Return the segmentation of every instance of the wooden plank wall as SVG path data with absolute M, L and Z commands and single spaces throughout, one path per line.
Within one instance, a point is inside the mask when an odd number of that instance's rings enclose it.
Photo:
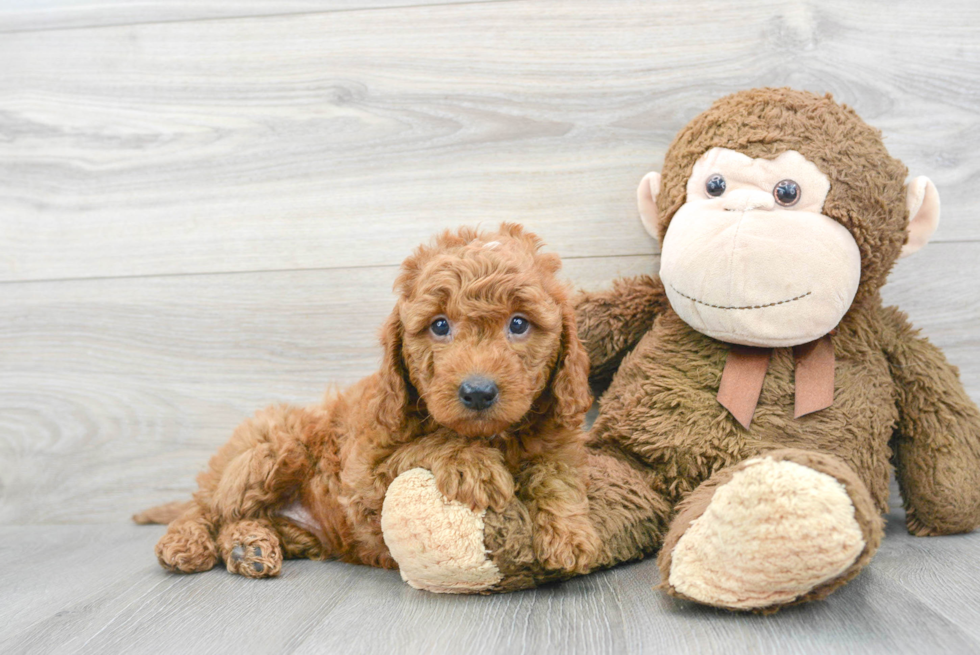
M 581 287 L 598 288 L 618 275 L 656 270 L 656 249 L 635 218 L 634 189 L 642 174 L 659 166 L 670 139 L 687 121 L 723 94 L 754 86 L 783 85 L 836 94 L 884 132 L 891 152 L 936 182 L 943 199 L 943 220 L 933 244 L 898 266 L 886 291 L 960 367 L 970 394 L 980 401 L 980 32 L 980 5 L 963 0 L 947 3 L 763 0 L 750 6 L 705 0 L 424 2 L 331 0 L 239 1 L 0 0 L 0 522 L 11 524 L 119 521 L 139 507 L 186 493 L 209 456 L 241 419 L 269 401 L 313 402 L 328 382 L 351 383 L 377 365 L 376 330 L 391 305 L 390 287 L 398 264 L 413 247 L 444 227 L 514 220 L 527 224 L 565 258 L 567 276 Z

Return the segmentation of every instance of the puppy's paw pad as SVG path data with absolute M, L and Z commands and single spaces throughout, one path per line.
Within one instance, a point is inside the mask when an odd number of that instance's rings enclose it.
M 226 564 L 230 572 L 253 578 L 271 577 L 279 574 L 281 570 L 282 554 L 278 546 L 270 544 L 267 540 L 255 537 L 245 539 L 245 543 L 236 543 L 232 548 Z

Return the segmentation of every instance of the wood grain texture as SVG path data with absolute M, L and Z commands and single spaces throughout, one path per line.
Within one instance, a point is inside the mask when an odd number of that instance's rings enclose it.
M 335 563 L 287 562 L 280 580 L 250 582 L 219 570 L 196 576 L 169 576 L 155 562 L 151 548 L 163 529 L 126 524 L 130 512 L 190 493 L 197 473 L 238 422 L 269 402 L 316 402 L 328 382 L 351 383 L 378 366 L 377 328 L 390 310 L 396 266 L 412 248 L 446 226 L 516 220 L 527 224 L 565 258 L 567 277 L 580 287 L 601 288 L 615 277 L 656 270 L 656 248 L 637 221 L 633 189 L 645 171 L 657 168 L 675 132 L 722 94 L 759 85 L 785 85 L 834 94 L 883 131 L 891 152 L 938 184 L 944 219 L 934 244 L 898 265 L 885 292 L 959 368 L 969 394 L 980 401 L 980 198 L 973 183 L 980 172 L 980 5 L 962 0 L 938 3 L 759 0 L 749 9 L 719 0 L 611 1 L 293 0 L 0 0 L 0 562 L 0 653 L 383 653 L 809 653 L 976 653 L 980 648 L 980 587 L 975 583 L 980 534 L 918 540 L 907 535 L 895 490 L 887 537 L 872 566 L 828 600 L 765 617 L 731 614 L 673 600 L 659 592 L 656 562 L 645 561 L 532 592 L 482 598 L 435 596 L 412 590 L 395 573 Z
M 391 285 L 396 268 L 368 268 L 4 284 L 0 304 L 0 420 L 0 523 L 94 522 L 120 520 L 136 510 L 190 493 L 195 476 L 237 423 L 272 402 L 315 402 L 329 383 L 348 384 L 376 370 L 380 355 L 376 332 L 392 306 Z M 886 302 L 900 305 L 961 370 L 963 382 L 974 399 L 980 399 L 980 305 L 976 280 L 980 278 L 980 263 L 974 243 L 937 243 L 900 263 L 885 291 Z M 657 259 L 649 257 L 567 259 L 566 275 L 578 285 L 598 289 L 617 276 L 655 271 Z
M 127 278 L 6 284 L 0 294 L 0 492 L 0 524 L 121 520 L 146 505 L 189 493 L 197 473 L 240 421 L 272 402 L 315 403 L 329 383 L 348 384 L 376 370 L 380 357 L 377 332 L 393 306 L 392 288 L 396 267 L 265 273 Z M 596 285 L 617 276 L 652 271 L 657 263 L 652 257 L 571 259 L 566 265 L 566 275 L 580 284 Z
M 944 218 L 939 240 L 980 240 L 980 200 L 971 183 L 979 175 L 980 40 L 975 39 L 980 5 L 960 1 L 952 12 L 916 3 L 762 0 L 749 12 L 732 3 L 697 1 L 589 3 L 583 0 L 559 3 L 517 2 L 434 6 L 7 34 L 0 42 L 0 280 L 18 280 L 393 265 L 415 244 L 443 227 L 480 221 L 519 220 L 544 233 L 565 256 L 648 254 L 654 250 L 635 219 L 634 188 L 644 172 L 657 166 L 676 130 L 720 95 L 747 87 L 784 84 L 838 95 L 885 132 L 890 149 L 916 172 L 932 175 L 943 196 Z
M 162 528 L 119 524 L 72 526 L 0 526 L 0 554 L 8 564 L 0 575 L 5 592 L 0 598 L 0 609 L 6 620 L 0 648 L 5 653 L 353 653 L 409 653 L 649 653 L 653 652 L 721 654 L 736 652 L 788 655 L 808 653 L 832 654 L 975 653 L 980 645 L 973 606 L 962 601 L 976 597 L 968 576 L 959 577 L 938 571 L 972 571 L 980 546 L 980 535 L 918 539 L 890 526 L 902 526 L 902 510 L 895 509 L 889 519 L 889 535 L 869 569 L 826 601 L 783 611 L 770 617 L 729 613 L 671 599 L 655 588 L 660 576 L 652 559 L 538 590 L 491 597 L 440 596 L 412 590 L 393 572 L 332 562 L 288 561 L 279 579 L 256 581 L 230 575 L 221 569 L 190 576 L 168 574 L 158 567 L 151 549 Z M 922 571 L 935 571 L 938 578 L 916 585 Z
M 0 33 L 23 31 L 57 30 L 164 22 L 305 14 L 338 11 L 375 10 L 439 4 L 469 4 L 477 2 L 499 2 L 508 0 L 197 0 L 190 2 L 182 0 L 66 0 L 0 0 Z
M 891 543 L 890 548 L 881 550 L 875 561 L 875 572 L 894 580 L 927 606 L 946 617 L 974 640 L 980 641 L 980 624 L 975 620 L 980 606 L 980 587 L 976 583 L 977 562 L 980 557 L 980 535 L 957 535 L 941 538 L 907 538 L 903 520 L 892 520 L 887 524 L 886 537 Z

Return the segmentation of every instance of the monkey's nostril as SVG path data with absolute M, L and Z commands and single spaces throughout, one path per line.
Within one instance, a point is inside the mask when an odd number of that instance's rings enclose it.
M 466 408 L 478 411 L 488 408 L 496 401 L 498 394 L 498 389 L 495 383 L 491 380 L 481 377 L 473 377 L 465 380 L 460 385 L 458 391 L 458 395 L 461 402 Z

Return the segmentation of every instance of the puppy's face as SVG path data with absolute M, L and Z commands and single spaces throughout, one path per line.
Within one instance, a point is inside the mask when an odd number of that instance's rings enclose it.
M 408 375 L 433 420 L 465 436 L 491 436 L 522 420 L 552 379 L 562 351 L 564 291 L 553 275 L 559 266 L 557 257 L 536 253 L 538 241 L 502 234 L 475 238 L 464 244 L 425 252 L 410 272 L 410 286 L 405 289 L 399 311 L 403 332 L 403 358 Z

